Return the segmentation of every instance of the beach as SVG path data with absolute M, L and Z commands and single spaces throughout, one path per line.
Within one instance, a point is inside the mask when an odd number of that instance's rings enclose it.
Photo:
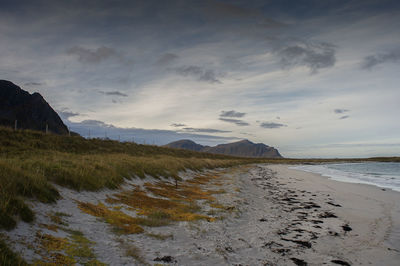
M 212 181 L 200 184 L 203 188 L 213 192 L 214 201 L 210 204 L 210 200 L 198 200 L 199 212 L 212 218 L 193 221 L 182 221 L 159 227 L 143 227 L 146 233 L 132 234 L 115 233 L 115 229 L 99 217 L 77 208 L 77 202 L 85 202 L 123 212 L 130 215 L 135 215 L 125 204 L 110 204 L 109 198 L 122 191 L 128 191 L 150 183 L 161 185 L 160 180 L 149 177 L 143 180 L 135 179 L 127 182 L 119 191 L 107 190 L 100 192 L 78 192 L 59 187 L 62 197 L 57 203 L 51 205 L 35 203 L 33 207 L 38 215 L 34 224 L 20 223 L 16 229 L 6 233 L 10 243 L 29 262 L 53 256 L 37 244 L 37 235 L 46 236 L 50 235 L 67 240 L 71 239 L 71 232 L 78 231 L 87 238 L 98 261 L 112 265 L 142 265 L 146 264 L 187 265 L 397 265 L 400 260 L 399 243 L 399 213 L 400 193 L 371 186 L 334 181 L 319 175 L 292 169 L 287 165 L 273 165 L 261 164 L 208 171 L 203 174 L 215 177 Z M 66 212 L 62 219 L 63 226 L 58 226 L 58 231 L 52 230 L 52 222 L 48 213 Z M 199 173 L 189 172 L 181 174 L 182 179 L 190 181 Z
M 338 217 L 343 222 L 350 225 L 352 231 L 336 236 L 328 235 L 316 240 L 315 248 L 316 253 L 341 257 L 354 265 L 399 265 L 400 257 L 400 193 L 395 191 L 384 189 L 369 185 L 348 183 L 331 180 L 318 174 L 289 169 L 289 166 L 277 165 L 270 165 L 269 168 L 277 172 L 277 179 L 291 189 L 304 190 L 317 195 L 313 200 L 324 207 L 331 209 Z M 331 204 L 326 205 L 329 201 L 333 201 L 342 207 L 328 206 Z M 309 261 L 314 260 L 311 254 Z

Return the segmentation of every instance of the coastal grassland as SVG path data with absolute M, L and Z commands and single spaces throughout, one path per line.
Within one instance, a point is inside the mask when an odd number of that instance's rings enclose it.
M 127 179 L 151 176 L 158 178 L 179 179 L 178 173 L 187 169 L 196 170 L 207 168 L 226 167 L 253 162 L 253 160 L 219 155 L 215 155 L 161 147 L 131 143 L 123 143 L 109 140 L 87 139 L 77 136 L 72 137 L 49 134 L 33 131 L 15 131 L 5 128 L 0 128 L 0 229 L 12 230 L 20 219 L 26 222 L 32 222 L 35 216 L 26 199 L 49 203 L 55 202 L 60 196 L 54 184 L 77 190 L 97 191 L 103 188 L 117 188 Z M 0 256 L 8 256 L 11 265 L 20 263 L 18 256 L 13 256 L 3 241 Z M 140 223 L 153 223 L 160 220 L 150 217 Z
M 109 140 L 93 139 L 87 139 L 77 136 L 62 136 L 27 130 L 14 130 L 0 127 L 0 229 L 10 230 L 14 228 L 19 220 L 30 222 L 34 221 L 35 215 L 29 206 L 27 199 L 48 203 L 56 202 L 60 195 L 54 184 L 80 191 L 84 190 L 95 191 L 105 188 L 118 188 L 126 179 L 143 178 L 151 176 L 162 179 L 179 180 L 178 172 L 189 169 L 196 170 L 229 167 L 241 164 L 260 163 L 285 163 L 290 164 L 353 161 L 400 161 L 400 158 L 385 158 L 333 160 L 325 159 L 265 159 L 243 158 L 203 153 L 177 149 Z M 180 182 L 178 190 L 172 190 L 173 184 L 161 183 L 157 185 L 147 184 L 146 189 L 157 196 L 168 198 L 170 202 L 177 203 L 173 212 L 169 212 L 163 208 L 154 208 L 147 204 L 151 203 L 153 199 L 147 198 L 142 207 L 134 206 L 134 200 L 140 195 L 140 191 L 134 195 L 121 195 L 113 200 L 126 201 L 144 217 L 130 222 L 133 228 L 124 228 L 127 217 L 117 210 L 111 210 L 100 205 L 79 205 L 86 211 L 114 222 L 117 228 L 134 232 L 143 226 L 158 226 L 172 221 L 196 219 L 208 219 L 197 214 L 195 200 L 199 199 L 210 200 L 212 193 L 222 193 L 224 190 L 209 192 L 200 191 L 195 185 L 206 185 L 209 180 L 199 179 L 184 183 Z M 25 263 L 7 247 L 6 242 L 0 237 L 0 259 L 6 262 L 1 265 L 21 265 Z M 187 201 L 189 195 L 193 197 L 191 201 Z M 158 200 L 155 204 L 163 204 Z

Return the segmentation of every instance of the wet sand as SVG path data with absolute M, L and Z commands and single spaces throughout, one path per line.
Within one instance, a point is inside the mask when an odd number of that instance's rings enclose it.
M 316 252 L 327 254 L 336 254 L 341 256 L 356 265 L 400 265 L 400 193 L 395 191 L 379 188 L 371 185 L 347 183 L 332 180 L 317 174 L 310 173 L 297 170 L 292 170 L 285 166 L 277 165 L 268 167 L 277 172 L 277 178 L 291 188 L 303 189 L 321 196 L 314 200 L 320 203 L 333 201 L 342 207 L 333 207 L 332 210 L 339 218 L 350 225 L 352 230 L 347 233 L 346 237 L 330 238 L 325 241 L 317 241 Z

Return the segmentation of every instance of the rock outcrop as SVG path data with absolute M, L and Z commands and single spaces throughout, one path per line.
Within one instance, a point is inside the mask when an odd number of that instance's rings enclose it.
M 28 129 L 41 131 L 45 131 L 47 125 L 49 132 L 63 135 L 68 134 L 68 129 L 59 116 L 45 100 L 40 94 L 36 92 L 32 94 L 22 89 L 18 86 L 9 81 L 4 80 L 0 80 L 0 125 L 10 127 L 14 127 L 16 119 L 17 121 L 17 128 L 22 129 Z

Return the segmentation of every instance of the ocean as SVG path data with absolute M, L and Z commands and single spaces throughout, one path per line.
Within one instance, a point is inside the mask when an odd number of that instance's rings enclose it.
M 367 184 L 383 188 L 391 189 L 400 192 L 400 163 L 378 162 L 367 162 L 363 163 L 344 163 L 332 164 L 310 165 L 304 165 L 291 167 L 292 169 L 296 169 L 314 173 L 317 173 L 335 180 L 345 182 Z

